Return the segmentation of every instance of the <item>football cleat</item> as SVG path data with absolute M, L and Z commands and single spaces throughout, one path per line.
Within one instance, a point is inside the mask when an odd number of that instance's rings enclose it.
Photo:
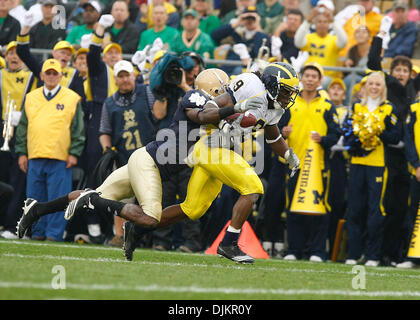
M 91 189 L 85 189 L 79 196 L 79 197 L 74 200 L 71 201 L 65 211 L 65 213 L 64 217 L 66 220 L 70 220 L 75 214 L 85 210 L 89 209 L 93 210 L 94 208 L 93 204 L 91 203 L 90 198 L 93 194 L 100 194 L 96 191 Z
M 23 238 L 33 223 L 37 221 L 40 217 L 35 211 L 34 208 L 38 201 L 34 199 L 30 198 L 29 198 L 24 201 L 23 214 L 20 220 L 18 221 L 16 229 L 17 229 L 16 233 L 19 238 Z
M 232 245 L 226 246 L 224 246 L 220 243 L 217 250 L 218 255 L 225 257 L 235 262 L 239 263 L 250 264 L 254 263 L 254 258 L 251 257 L 244 253 L 239 247 L 237 241 L 233 241 Z
M 140 238 L 137 234 L 135 230 L 135 225 L 128 221 L 124 223 L 123 228 L 124 231 L 123 236 L 123 247 L 124 255 L 128 261 L 132 261 L 133 253 L 135 250 L 138 242 Z

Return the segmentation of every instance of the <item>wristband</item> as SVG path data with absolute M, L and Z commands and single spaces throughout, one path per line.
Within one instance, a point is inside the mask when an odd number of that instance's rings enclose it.
M 281 137 L 282 139 L 282 135 L 280 134 L 276 139 L 270 140 L 266 139 L 267 144 L 271 144 L 277 142 Z

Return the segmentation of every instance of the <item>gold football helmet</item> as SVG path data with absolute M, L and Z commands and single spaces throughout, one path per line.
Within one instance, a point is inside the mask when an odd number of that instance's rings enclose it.
M 198 75 L 195 80 L 195 87 L 202 92 L 211 99 L 213 99 L 218 96 L 227 91 L 226 89 L 229 82 L 229 77 L 223 70 L 215 68 L 212 68 L 201 71 Z

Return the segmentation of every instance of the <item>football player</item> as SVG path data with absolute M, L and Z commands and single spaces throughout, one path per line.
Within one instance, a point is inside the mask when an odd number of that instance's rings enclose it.
M 68 221 L 76 212 L 88 208 L 96 207 L 102 212 L 109 212 L 115 215 L 120 216 L 144 226 L 155 227 L 159 222 L 162 210 L 161 206 L 162 190 L 161 182 L 180 170 L 184 169 L 187 164 L 181 159 L 171 163 L 160 163 L 159 154 L 164 145 L 168 150 L 176 150 L 176 159 L 180 159 L 180 135 L 184 133 L 187 137 L 191 131 L 195 129 L 199 130 L 200 124 L 212 124 L 217 125 L 221 120 L 237 112 L 241 113 L 260 107 L 259 99 L 251 99 L 245 104 L 237 104 L 230 107 L 228 112 L 213 108 L 203 108 L 209 99 L 200 90 L 190 90 L 182 99 L 174 116 L 173 122 L 169 128 L 175 135 L 175 139 L 169 139 L 162 141 L 154 141 L 135 151 L 130 157 L 127 165 L 116 170 L 106 179 L 102 185 L 95 190 L 80 190 L 74 191 L 65 196 L 46 203 L 39 203 L 33 199 L 26 199 L 24 207 L 24 213 L 17 226 L 18 237 L 23 237 L 32 223 L 42 216 L 56 211 L 60 208 L 65 209 L 65 217 Z M 133 197 L 135 195 L 141 206 L 126 206 L 118 200 Z M 190 150 L 199 137 L 195 140 L 187 141 L 188 145 L 186 150 Z M 228 82 L 229 77 L 225 74 L 222 85 Z M 187 125 L 182 128 L 185 132 L 180 132 L 180 124 Z
M 255 202 L 264 191 L 261 181 L 255 172 L 243 157 L 231 150 L 217 146 L 212 148 L 210 140 L 213 133 L 202 138 L 196 143 L 190 156 L 194 169 L 189 182 L 185 201 L 179 205 L 174 205 L 164 209 L 159 226 L 165 226 L 187 218 L 192 219 L 198 219 L 205 213 L 220 192 L 224 183 L 241 194 L 233 209 L 231 222 L 227 229 L 224 237 L 217 249 L 218 254 L 239 263 L 253 263 L 254 259 L 243 252 L 237 244 L 242 226 L 248 217 Z M 299 81 L 295 70 L 289 65 L 285 63 L 274 63 L 267 66 L 261 75 L 252 73 L 245 73 L 240 75 L 230 84 L 225 93 L 219 94 L 214 86 L 218 81 L 211 81 L 215 76 L 210 71 L 201 73 L 196 80 L 196 86 L 214 100 L 207 102 L 206 108 L 224 108 L 219 112 L 227 112 L 229 106 L 237 104 L 245 104 L 251 98 L 258 98 L 263 107 L 247 112 L 237 120 L 239 127 L 246 117 L 247 127 L 243 130 L 248 132 L 250 127 L 257 129 L 264 128 L 266 140 L 277 154 L 285 158 L 293 170 L 299 168 L 299 160 L 281 136 L 277 124 L 285 110 L 292 106 L 298 92 Z M 141 229 L 126 221 L 124 230 L 124 254 L 128 260 L 132 260 L 132 254 L 140 237 Z M 219 127 L 225 128 L 227 124 L 223 120 Z

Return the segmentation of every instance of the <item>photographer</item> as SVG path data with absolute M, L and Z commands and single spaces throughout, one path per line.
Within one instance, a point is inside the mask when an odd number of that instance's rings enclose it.
M 198 54 L 191 52 L 186 52 L 183 57 L 178 57 L 172 54 L 166 53 L 153 68 L 150 75 L 150 87 L 156 99 L 153 108 L 154 115 L 158 121 L 158 130 L 168 128 L 171 122 L 178 105 L 178 101 L 189 91 L 193 89 L 195 78 L 201 70 L 202 59 Z M 175 247 L 184 252 L 192 252 L 201 250 L 200 239 L 200 220 L 194 221 L 184 221 L 180 224 L 159 229 L 153 232 L 153 248 L 157 250 L 170 250 Z M 184 200 L 186 195 L 188 182 L 192 172 L 192 168 L 187 168 L 172 176 L 169 180 L 162 183 L 162 206 L 165 207 L 176 204 L 180 201 Z M 182 228 L 183 238 L 178 240 L 179 243 L 173 243 L 172 238 L 172 234 L 176 228 Z
M 217 45 L 220 45 L 222 40 L 229 36 L 233 37 L 235 45 L 228 51 L 226 59 L 229 60 L 240 60 L 244 63 L 251 58 L 255 58 L 258 56 L 258 52 L 263 43 L 263 39 L 267 39 L 265 45 L 270 48 L 271 46 L 269 36 L 262 32 L 260 23 L 261 19 L 254 6 L 248 6 L 237 19 L 233 19 L 229 24 L 223 25 L 212 32 L 211 36 Z M 222 69 L 229 74 L 238 74 L 242 73 L 242 68 L 240 67 L 224 66 Z M 237 44 L 243 44 L 240 46 Z

